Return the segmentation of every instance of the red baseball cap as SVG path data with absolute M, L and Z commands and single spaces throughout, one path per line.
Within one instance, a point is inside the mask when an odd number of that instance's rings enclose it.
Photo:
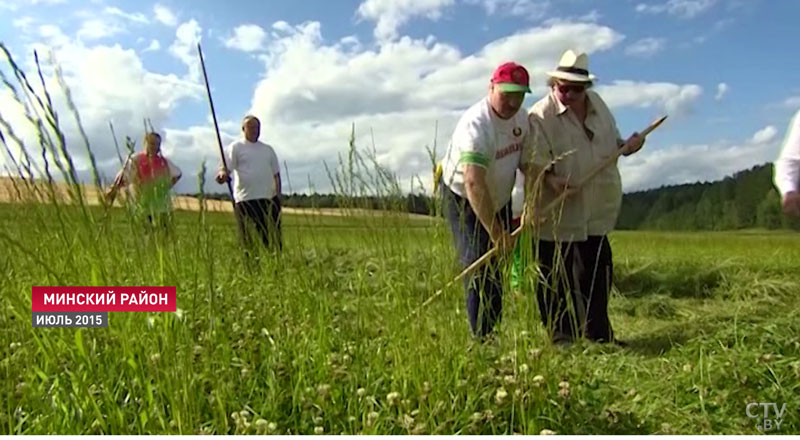
M 498 85 L 501 91 L 506 92 L 517 92 L 530 93 L 529 82 L 529 75 L 526 69 L 522 66 L 513 62 L 508 62 L 501 65 L 494 71 L 491 82 Z

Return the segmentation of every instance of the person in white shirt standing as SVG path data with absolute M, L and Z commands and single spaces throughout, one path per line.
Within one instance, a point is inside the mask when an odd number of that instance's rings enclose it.
M 792 120 L 787 132 L 781 154 L 775 164 L 775 183 L 781 193 L 783 212 L 788 215 L 796 217 L 800 217 L 800 111 L 798 111 Z
M 215 179 L 220 184 L 226 183 L 232 176 L 234 189 L 235 213 L 246 256 L 252 249 L 251 231 L 253 227 L 258 233 L 264 246 L 268 249 L 282 250 L 281 223 L 281 205 L 280 201 L 281 185 L 279 162 L 273 147 L 258 140 L 260 135 L 260 121 L 254 116 L 249 115 L 244 118 L 242 127 L 244 138 L 231 143 L 225 151 L 228 169 L 221 167 Z
M 520 111 L 526 93 L 530 92 L 528 71 L 522 66 L 510 61 L 498 67 L 493 74 L 489 87 L 489 94 L 464 112 L 454 130 L 443 163 L 441 188 L 444 212 L 453 234 L 455 246 L 462 266 L 469 266 L 493 246 L 497 247 L 501 254 L 508 254 L 514 247 L 515 241 L 511 234 L 512 221 L 511 196 L 517 169 L 524 169 L 525 158 L 529 156 L 530 125 L 525 111 Z M 501 316 L 503 288 L 498 263 L 496 259 L 463 279 L 469 323 L 475 336 L 482 339 L 489 335 Z

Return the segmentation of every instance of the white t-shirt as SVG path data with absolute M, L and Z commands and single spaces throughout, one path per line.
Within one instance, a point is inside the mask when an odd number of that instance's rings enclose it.
M 443 163 L 443 181 L 454 193 L 466 198 L 463 176 L 463 164 L 482 166 L 487 170 L 487 182 L 490 195 L 496 212 L 506 205 L 510 199 L 515 180 L 515 172 L 520 166 L 530 147 L 530 127 L 526 112 L 521 110 L 514 116 L 506 121 L 496 115 L 490 106 L 488 98 L 484 98 L 466 111 L 457 124 L 450 141 Z
M 783 197 L 789 192 L 800 190 L 800 111 L 798 111 L 789 126 L 781 153 L 775 164 L 774 177 L 775 183 Z
M 272 147 L 259 141 L 251 142 L 244 139 L 232 142 L 225 151 L 228 168 L 232 173 L 235 202 L 240 202 L 259 199 L 271 199 L 277 195 L 277 189 L 275 185 L 274 176 L 280 172 L 277 155 Z
M 511 197 L 512 201 L 512 218 L 516 219 L 521 217 L 524 207 L 524 203 L 525 199 L 524 192 L 525 176 L 522 171 L 517 171 L 515 183 L 513 188 Z

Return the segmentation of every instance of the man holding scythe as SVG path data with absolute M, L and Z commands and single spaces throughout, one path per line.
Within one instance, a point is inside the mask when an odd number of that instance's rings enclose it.
M 444 213 L 453 234 L 455 246 L 462 266 L 469 267 L 492 247 L 499 249 L 501 253 L 509 253 L 514 247 L 516 238 L 511 235 L 512 230 L 511 195 L 517 169 L 525 171 L 529 155 L 530 126 L 526 113 L 520 110 L 526 93 L 530 92 L 528 72 L 523 66 L 510 62 L 498 66 L 490 80 L 488 96 L 472 106 L 462 115 L 453 133 L 443 162 L 441 187 Z M 497 261 L 490 262 L 464 278 L 467 314 L 472 331 L 479 339 L 488 336 L 501 316 L 503 287 Z
M 134 209 L 137 216 L 148 219 L 151 226 L 167 227 L 171 210 L 171 189 L 181 177 L 181 170 L 171 161 L 162 155 L 161 148 L 161 136 L 155 132 L 148 132 L 144 138 L 144 151 L 133 154 L 128 158 L 105 195 L 107 199 L 112 204 L 120 188 L 127 185 L 132 186 L 135 199 Z
M 563 55 L 555 71 L 548 72 L 550 92 L 531 108 L 529 117 L 535 136 L 534 166 L 543 183 L 537 203 L 547 204 L 561 196 L 566 198 L 537 228 L 534 235 L 538 237 L 538 257 L 542 276 L 537 291 L 537 300 L 543 324 L 549 329 L 554 343 L 567 343 L 585 334 L 588 339 L 600 342 L 616 342 L 607 311 L 608 299 L 613 280 L 613 266 L 611 248 L 607 235 L 615 226 L 622 199 L 621 177 L 615 161 L 604 167 L 582 187 L 575 186 L 597 165 L 620 153 L 627 156 L 636 152 L 643 146 L 644 137 L 635 133 L 625 141 L 621 138 L 614 117 L 598 94 L 590 90 L 595 78 L 588 70 L 588 55 L 567 50 Z M 582 307 L 585 311 L 585 320 L 579 315 Z
M 234 190 L 235 214 L 246 255 L 252 250 L 253 245 L 250 233 L 253 229 L 257 232 L 264 248 L 282 250 L 281 223 L 281 205 L 280 201 L 281 187 L 280 167 L 275 151 L 272 146 L 259 141 L 260 131 L 260 121 L 255 116 L 247 115 L 242 122 L 243 138 L 232 142 L 225 151 L 224 159 L 215 180 L 220 184 L 230 182 L 232 173 Z

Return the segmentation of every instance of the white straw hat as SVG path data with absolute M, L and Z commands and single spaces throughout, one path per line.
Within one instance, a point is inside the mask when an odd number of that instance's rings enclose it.
M 575 82 L 590 82 L 595 80 L 595 75 L 590 74 L 588 68 L 588 55 L 584 53 L 577 54 L 572 50 L 567 50 L 562 56 L 555 71 L 546 72 L 549 76 Z

